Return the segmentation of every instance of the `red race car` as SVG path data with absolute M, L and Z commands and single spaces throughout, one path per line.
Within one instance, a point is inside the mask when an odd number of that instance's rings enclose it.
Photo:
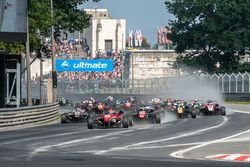
M 225 106 L 220 106 L 217 102 L 209 100 L 209 101 L 206 102 L 202 104 L 200 108 L 200 112 L 204 114 L 205 115 L 214 115 L 219 114 L 223 116 L 227 115 L 226 114 L 226 111 Z
M 129 117 L 126 116 L 123 111 L 118 111 L 112 108 L 107 109 L 99 110 L 99 113 L 91 113 L 88 118 L 87 121 L 87 125 L 88 129 L 93 129 L 94 127 L 103 128 L 116 128 L 120 127 L 127 128 L 130 126 L 129 121 Z

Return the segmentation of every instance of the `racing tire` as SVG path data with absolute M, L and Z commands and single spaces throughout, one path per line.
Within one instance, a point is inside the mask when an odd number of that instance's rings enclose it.
M 68 123 L 72 122 L 68 117 L 67 115 L 63 114 L 61 116 L 61 123 Z
M 104 126 L 106 129 L 110 128 L 110 122 L 106 122 L 105 121 Z
M 221 114 L 222 116 L 226 116 L 226 112 L 225 107 L 221 107 Z
M 196 117 L 196 111 L 194 110 L 195 111 L 191 111 L 191 118 L 195 119 Z
M 160 124 L 161 122 L 161 118 L 160 114 L 156 114 L 155 116 L 155 120 L 156 124 Z
M 79 118 L 74 118 L 74 122 L 77 123 L 79 122 Z
M 181 119 L 182 118 L 182 114 L 180 113 L 178 113 L 177 116 L 178 119 Z
M 93 129 L 94 119 L 92 117 L 88 118 L 88 120 L 87 125 L 88 129 Z
M 65 115 L 61 115 L 61 123 L 67 123 L 66 118 L 66 116 Z
M 124 128 L 128 128 L 129 126 L 129 122 L 127 118 L 124 118 L 122 122 L 123 129 Z
M 129 126 L 133 127 L 134 123 L 133 122 L 133 118 L 131 116 L 129 119 Z

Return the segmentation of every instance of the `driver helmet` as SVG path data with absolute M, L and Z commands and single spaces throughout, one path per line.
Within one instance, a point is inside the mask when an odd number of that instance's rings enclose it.
M 111 114 L 115 113 L 114 112 L 114 110 L 110 108 L 109 110 L 108 108 L 108 113 Z
M 97 107 L 99 110 L 103 110 L 104 108 L 104 107 L 100 102 Z

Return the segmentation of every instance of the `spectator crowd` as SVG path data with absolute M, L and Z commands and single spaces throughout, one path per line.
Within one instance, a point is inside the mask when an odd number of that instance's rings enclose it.
M 88 56 L 87 59 L 109 59 L 113 60 L 114 65 L 114 69 L 113 72 L 71 72 L 63 72 L 58 74 L 58 80 L 62 79 L 75 80 L 97 80 L 116 79 L 122 79 L 122 74 L 124 70 L 124 63 L 125 56 L 123 56 L 122 52 L 108 51 L 100 51 L 100 50 L 96 52 L 96 57 Z
M 54 44 L 55 50 L 55 54 L 56 58 L 63 59 L 72 59 L 76 57 L 78 57 L 77 46 L 79 46 L 79 42 L 81 45 L 81 41 L 78 41 L 78 39 L 74 39 L 73 38 L 69 39 L 59 40 L 55 41 L 55 46 Z M 42 47 L 42 50 L 45 55 L 49 58 L 51 56 L 52 48 L 51 42 L 49 38 L 47 38 L 44 43 Z
M 114 51 L 108 50 L 110 51 L 100 50 L 96 51 L 95 57 L 88 53 L 89 49 L 87 50 L 86 51 L 86 47 L 82 41 L 83 40 L 73 39 L 75 38 L 65 39 L 65 38 L 61 40 L 57 40 L 55 43 L 55 54 L 56 58 L 61 59 L 79 59 L 77 58 L 93 60 L 94 59 L 109 59 L 113 60 L 114 65 L 114 69 L 113 72 L 64 72 L 58 73 L 58 81 L 65 79 L 70 80 L 97 80 L 118 79 L 122 79 L 124 70 L 124 66 L 125 56 L 123 56 L 122 51 Z M 47 57 L 51 56 L 52 49 L 50 39 L 46 39 L 44 44 L 43 47 L 43 51 Z M 82 49 L 81 53 L 78 49 Z

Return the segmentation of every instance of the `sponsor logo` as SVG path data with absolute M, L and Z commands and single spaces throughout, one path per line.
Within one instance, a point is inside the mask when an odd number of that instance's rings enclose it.
M 60 64 L 62 65 L 60 66 L 66 70 L 70 67 L 70 65 L 66 60 L 62 62 L 64 63 Z

